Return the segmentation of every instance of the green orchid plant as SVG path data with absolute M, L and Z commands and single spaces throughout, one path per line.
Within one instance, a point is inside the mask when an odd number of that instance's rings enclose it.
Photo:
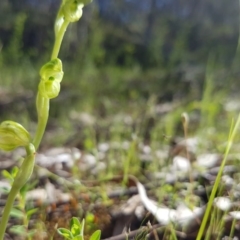
M 41 142 L 46 126 L 48 119 L 50 103 L 50 99 L 57 97 L 60 91 L 60 85 L 64 74 L 62 68 L 62 63 L 58 56 L 62 41 L 67 28 L 70 23 L 78 21 L 82 15 L 82 8 L 93 0 L 62 0 L 62 2 L 57 15 L 54 28 L 55 36 L 55 40 L 50 61 L 43 65 L 40 71 L 40 82 L 38 87 L 38 91 L 36 99 L 36 105 L 38 117 L 38 124 L 34 138 L 32 138 L 27 130 L 19 123 L 12 121 L 5 121 L 0 124 L 0 149 L 7 151 L 11 151 L 19 147 L 24 147 L 26 151 L 26 156 L 23 161 L 15 178 L 8 196 L 0 224 L 0 240 L 3 240 L 10 213 L 16 197 L 21 188 L 26 184 L 32 174 L 35 163 L 35 158 L 36 152 Z

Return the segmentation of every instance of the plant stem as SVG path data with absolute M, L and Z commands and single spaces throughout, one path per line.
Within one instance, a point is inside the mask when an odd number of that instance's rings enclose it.
M 36 133 L 33 142 L 34 145 L 36 150 L 37 150 L 39 146 L 42 139 L 43 135 L 45 131 L 46 125 L 48 120 L 50 100 L 41 96 L 39 92 L 38 92 L 36 101 L 36 105 L 38 114 L 38 123 Z
M 33 145 L 29 143 L 29 145 L 26 149 L 27 155 L 22 164 L 20 168 L 16 177 L 15 178 L 8 196 L 7 201 L 5 206 L 0 224 L 0 240 L 4 240 L 4 235 L 8 221 L 10 213 L 11 210 L 14 203 L 14 201 L 18 193 L 28 180 L 32 174 L 33 169 L 35 160 L 35 149 Z
M 67 28 L 69 24 L 69 22 L 68 21 L 64 21 L 58 33 L 55 37 L 55 41 L 51 57 L 51 60 L 57 58 L 58 56 L 62 41 L 64 35 Z
M 40 95 L 40 93 L 38 92 L 36 101 L 38 116 L 38 123 L 36 133 L 33 142 L 34 145 L 36 150 L 37 150 L 39 146 L 42 139 L 43 135 L 44 134 L 48 119 L 50 103 L 50 100 Z M 51 60 L 57 58 L 58 56 L 63 37 L 69 23 L 68 21 L 64 21 L 57 35 L 56 36 L 52 54 L 51 59 Z
M 8 196 L 6 204 L 4 208 L 4 209 L 2 217 L 0 224 L 0 240 L 2 240 L 4 239 L 4 235 L 8 221 L 10 213 L 11 210 L 15 199 L 19 191 L 19 189 L 18 188 L 14 188 L 12 187 Z

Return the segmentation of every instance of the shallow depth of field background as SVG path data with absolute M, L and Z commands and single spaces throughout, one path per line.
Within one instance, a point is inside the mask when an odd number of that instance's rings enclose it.
M 98 142 L 105 141 L 111 137 L 126 140 L 132 139 L 132 133 L 137 133 L 146 143 L 153 138 L 164 141 L 178 134 L 183 135 L 180 116 L 182 112 L 187 112 L 190 118 L 189 135 L 209 129 L 220 134 L 226 134 L 230 126 L 230 122 L 239 108 L 239 81 L 240 75 L 239 66 L 240 62 L 238 47 L 239 23 L 239 4 L 237 0 L 229 2 L 224 0 L 181 1 L 171 0 L 95 0 L 84 9 L 81 21 L 71 25 L 66 34 L 60 54 L 64 67 L 65 73 L 60 96 L 52 101 L 49 123 L 42 147 L 48 147 L 58 145 L 72 145 L 90 149 Z M 9 119 L 19 121 L 34 132 L 36 125 L 35 96 L 39 79 L 38 70 L 50 57 L 53 41 L 53 24 L 60 1 L 54 0 L 37 1 L 33 0 L 0 1 L 0 120 Z M 131 125 L 130 130 L 121 126 L 122 120 Z
M 65 35 L 59 56 L 63 63 L 64 75 L 59 96 L 51 101 L 49 120 L 44 137 L 37 155 L 37 165 L 33 177 L 23 192 L 34 188 L 42 190 L 48 183 L 56 190 L 60 189 L 76 200 L 76 205 L 70 215 L 64 214 L 55 215 L 39 207 L 37 214 L 42 214 L 42 218 L 31 216 L 34 224 L 29 221 L 23 228 L 22 236 L 26 236 L 26 227 L 45 233 L 47 237 L 57 235 L 56 230 L 57 226 L 67 227 L 71 216 L 83 218 L 93 213 L 98 221 L 93 228 L 102 230 L 103 236 L 109 237 L 119 221 L 125 230 L 125 222 L 117 217 L 112 217 L 111 207 L 115 207 L 122 212 L 122 203 L 117 200 L 127 201 L 128 197 L 120 195 L 113 201 L 109 201 L 108 191 L 113 190 L 113 183 L 101 183 L 102 179 L 118 175 L 124 177 L 117 185 L 125 188 L 127 177 L 130 173 L 146 185 L 150 182 L 149 196 L 170 208 L 176 208 L 177 204 L 181 203 L 204 207 L 208 200 L 215 178 L 201 182 L 202 172 L 194 164 L 201 161 L 201 154 L 206 154 L 208 163 L 211 155 L 216 161 L 213 166 L 219 166 L 224 155 L 232 120 L 236 120 L 240 110 L 240 43 L 239 39 L 240 19 L 239 1 L 211 0 L 95 0 L 83 9 L 83 18 L 78 22 L 70 25 Z M 37 123 L 35 100 L 39 79 L 39 70 L 50 58 L 54 40 L 53 24 L 61 0 L 1 0 L 0 5 L 0 121 L 9 120 L 19 122 L 34 135 Z M 240 135 L 238 132 L 228 162 L 232 167 L 230 174 L 235 185 L 222 193 L 237 203 L 236 208 L 239 212 L 239 149 Z M 206 228 L 209 233 L 207 239 L 223 239 L 224 218 L 217 212 L 211 215 L 212 222 Z M 182 167 L 184 174 L 195 171 L 199 173 L 193 183 L 190 175 L 183 179 L 183 185 L 172 168 L 175 157 L 184 157 L 188 168 Z M 22 152 L 10 155 L 0 152 L 0 170 L 9 170 L 20 162 L 14 161 Z M 84 193 L 74 181 L 97 180 L 97 187 L 86 187 Z M 239 235 L 239 228 L 234 221 L 232 227 L 226 226 L 226 236 L 233 237 L 234 227 Z M 73 191 L 65 188 L 58 179 L 73 180 Z M 192 189 L 201 186 L 206 192 L 194 201 L 195 193 Z M 70 155 L 70 164 L 58 158 L 62 153 Z M 38 173 L 43 167 L 49 170 L 50 175 L 39 177 Z M 136 229 L 144 225 L 147 213 L 136 224 Z M 165 176 L 177 177 L 174 183 L 167 183 Z M 93 212 L 100 200 L 103 212 Z M 23 202 L 21 211 L 26 217 L 27 202 Z M 11 218 L 12 225 L 22 223 L 22 219 Z M 56 153 L 49 158 L 40 158 L 51 151 Z M 175 235 L 166 227 L 162 234 Z M 57 202 L 58 198 L 51 191 L 49 196 Z M 6 176 L 6 171 L 0 171 L 4 181 Z M 79 154 L 76 158 L 68 152 Z M 118 232 L 114 231 L 115 235 L 122 233 L 122 228 Z M 186 239 L 196 239 L 196 234 L 192 237 Z M 158 239 L 177 239 L 161 237 Z M 188 147 L 187 139 L 192 143 Z M 87 229 L 87 234 L 94 229 Z

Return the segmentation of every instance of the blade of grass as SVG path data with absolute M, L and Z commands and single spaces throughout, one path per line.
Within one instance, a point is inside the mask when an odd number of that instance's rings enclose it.
M 230 129 L 228 141 L 225 152 L 223 161 L 222 162 L 216 179 L 211 193 L 207 207 L 198 233 L 197 238 L 196 240 L 201 240 L 205 230 L 206 226 L 210 213 L 213 203 L 220 181 L 224 167 L 226 163 L 226 160 L 232 145 L 234 137 L 235 137 L 237 130 L 240 124 L 240 113 L 234 126 L 234 121 L 232 121 L 231 127 Z

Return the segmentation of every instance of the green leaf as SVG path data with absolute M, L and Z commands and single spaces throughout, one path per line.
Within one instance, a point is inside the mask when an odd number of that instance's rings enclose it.
M 57 232 L 66 239 L 73 239 L 73 236 L 71 232 L 67 229 L 63 228 L 59 228 L 58 227 Z
M 10 232 L 18 235 L 25 236 L 26 236 L 26 230 L 25 226 L 21 225 L 16 225 L 10 228 Z
M 94 232 L 91 236 L 89 240 L 100 240 L 101 234 L 101 232 L 102 231 L 98 230 Z
M 24 217 L 24 213 L 21 211 L 15 208 L 12 208 L 10 214 L 10 216 L 15 217 L 19 219 L 23 219 Z
M 20 169 L 16 166 L 12 168 L 14 169 L 11 170 L 11 174 L 14 179 L 16 177 L 19 170 Z
M 37 232 L 37 230 L 35 229 L 31 229 L 33 230 L 28 230 L 27 236 L 29 237 L 33 237 Z
M 7 179 L 11 181 L 13 181 L 13 177 L 12 176 L 7 170 L 3 170 L 2 172 L 2 176 L 6 179 Z
M 38 208 L 35 208 L 28 210 L 26 214 L 27 214 L 28 219 L 35 213 L 38 211 Z
M 73 236 L 77 236 L 81 234 L 81 224 L 78 219 L 79 218 L 73 217 L 70 222 L 70 226 L 71 232 L 73 235 Z

